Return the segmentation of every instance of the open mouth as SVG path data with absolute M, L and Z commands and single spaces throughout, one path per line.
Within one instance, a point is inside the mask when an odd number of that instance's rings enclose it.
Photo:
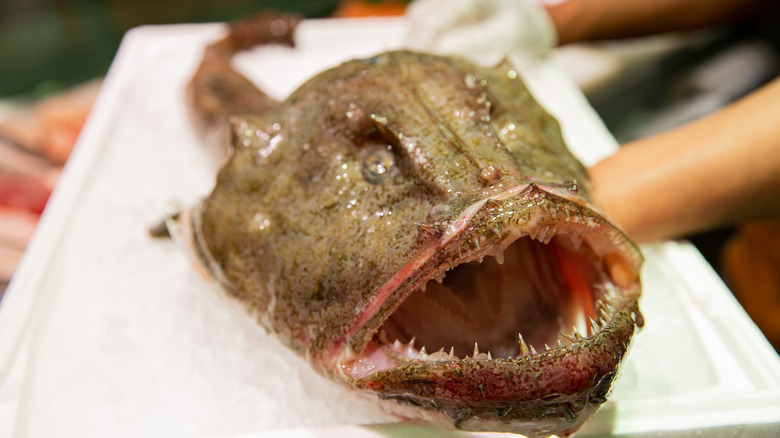
M 547 245 L 525 236 L 516 240 L 504 250 L 478 261 L 470 261 L 460 264 L 437 279 L 430 280 L 411 294 L 380 328 L 375 339 L 381 345 L 391 345 L 390 354 L 417 354 L 418 359 L 440 358 L 444 353 L 459 358 L 483 354 L 488 357 L 509 358 L 546 350 L 594 333 L 602 323 L 597 322 L 596 308 L 601 304 L 598 321 L 608 316 L 596 294 L 602 296 L 605 292 L 594 288 L 594 277 L 599 276 L 585 260 L 586 256 L 570 249 L 572 243 L 564 237 L 555 237 Z M 407 346 L 399 351 L 398 345 Z
M 515 359 L 544 354 L 552 350 L 572 348 L 587 340 L 597 339 L 600 333 L 611 324 L 620 308 L 639 292 L 636 269 L 609 240 L 600 229 L 592 224 L 576 224 L 563 221 L 549 227 L 524 228 L 515 225 L 504 229 L 498 238 L 468 237 L 470 242 L 479 241 L 478 249 L 448 265 L 434 270 L 428 278 L 422 278 L 416 287 L 378 327 L 358 358 L 341 366 L 348 376 L 357 380 L 376 373 L 412 363 L 496 359 Z M 629 314 L 641 326 L 641 317 L 637 311 Z M 464 238 L 452 245 L 463 244 Z M 630 298 L 624 292 L 631 289 Z

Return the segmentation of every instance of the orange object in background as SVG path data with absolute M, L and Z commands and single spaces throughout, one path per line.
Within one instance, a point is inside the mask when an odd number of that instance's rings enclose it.
M 59 176 L 61 168 L 68 158 L 100 88 L 101 80 L 94 80 L 31 104 L 15 105 L 0 121 L 0 298 L 6 288 L 43 211 L 52 190 Z
M 0 121 L 0 134 L 35 153 L 47 158 L 53 165 L 63 165 L 67 160 L 90 110 L 102 82 L 99 78 L 74 87 L 44 99 L 29 106 L 22 107 L 9 113 L 7 117 Z
M 408 2 L 399 0 L 372 1 L 362 0 L 343 0 L 339 5 L 337 9 L 333 14 L 334 17 L 354 17 L 377 16 L 389 16 L 402 15 Z
M 740 303 L 776 350 L 780 353 L 780 285 L 780 219 L 749 223 L 739 226 L 735 235 L 722 252 L 722 262 L 724 279 Z

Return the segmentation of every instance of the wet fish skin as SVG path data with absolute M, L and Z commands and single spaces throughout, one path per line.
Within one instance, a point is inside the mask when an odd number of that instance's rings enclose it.
M 565 149 L 561 140 L 551 144 L 540 134 L 537 144 L 525 147 L 532 156 L 503 147 L 483 120 L 489 109 L 476 101 L 491 101 L 494 113 L 520 108 L 524 117 L 537 117 L 557 130 L 555 121 L 544 113 L 528 114 L 521 96 L 531 97 L 515 79 L 515 90 L 502 92 L 489 100 L 484 88 L 469 88 L 465 76 L 479 72 L 481 77 L 511 87 L 500 71 L 480 70 L 464 61 L 408 52 L 392 52 L 367 60 L 352 61 L 309 81 L 272 112 L 233 121 L 233 156 L 219 174 L 216 187 L 202 206 L 202 225 L 207 247 L 229 282 L 223 286 L 254 309 L 268 310 L 269 290 L 286 291 L 275 298 L 274 306 L 261 317 L 299 351 L 317 359 L 350 330 L 355 309 L 365 308 L 375 292 L 412 259 L 419 243 L 417 223 L 440 227 L 453 221 L 468 205 L 497 191 L 545 178 L 553 184 L 565 184 L 574 178 L 584 182 L 584 169 L 568 153 L 557 159 Z M 363 179 L 361 154 L 367 147 L 385 151 L 388 144 L 398 164 L 379 185 Z M 488 163 L 501 171 L 502 179 L 490 187 L 479 181 L 480 170 Z M 459 108 L 463 117 L 446 110 L 443 105 Z M 515 97 L 505 100 L 508 110 L 501 107 L 500 95 Z M 442 96 L 441 105 L 426 99 L 430 96 Z M 535 163 L 546 159 L 551 165 L 543 167 Z M 472 129 L 473 125 L 484 127 L 483 133 Z
M 211 195 L 170 223 L 189 243 L 205 275 L 220 289 L 242 302 L 261 324 L 310 361 L 316 370 L 355 388 L 375 393 L 400 414 L 468 430 L 504 430 L 535 436 L 571 433 L 603 403 L 637 324 L 641 255 L 625 236 L 590 206 L 587 172 L 565 147 L 557 121 L 538 105 L 509 62 L 487 69 L 460 59 L 399 50 L 345 63 L 313 77 L 284 101 L 277 104 L 240 80 L 225 61 L 244 45 L 231 45 L 218 57 L 207 55 L 189 87 L 197 123 L 206 137 L 217 138 L 227 125 L 232 148 Z M 604 323 L 585 340 L 546 350 L 537 342 L 540 353 L 497 358 L 451 356 L 432 362 L 415 349 L 418 359 L 399 358 L 397 351 L 379 341 L 387 321 L 418 288 L 461 265 L 500 255 L 523 235 L 559 248 L 577 247 L 566 258 L 582 264 L 595 285 L 584 286 L 594 298 L 589 314 Z M 214 104 L 203 105 L 204 86 L 227 76 L 242 92 L 221 93 Z M 262 103 L 233 110 L 233 95 L 247 99 Z M 380 370 L 370 356 L 399 365 Z

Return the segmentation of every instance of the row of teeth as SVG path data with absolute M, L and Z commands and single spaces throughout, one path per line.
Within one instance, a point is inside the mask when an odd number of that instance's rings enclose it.
M 556 234 L 555 229 L 548 226 L 543 227 L 532 228 L 523 233 L 514 236 L 506 239 L 506 235 L 502 235 L 498 227 L 489 228 L 488 234 L 498 240 L 503 238 L 503 245 L 496 245 L 495 252 L 491 251 L 485 255 L 492 255 L 498 260 L 499 264 L 503 264 L 503 252 L 511 242 L 525 235 L 532 239 L 548 245 L 552 239 Z M 472 238 L 467 241 L 470 248 L 466 257 L 470 257 L 473 249 L 478 251 L 487 243 L 488 235 Z M 580 248 L 582 244 L 582 240 L 580 236 L 576 234 L 570 234 L 569 238 L 575 250 Z M 463 254 L 460 254 L 460 258 L 463 258 Z
M 504 252 L 509 245 L 523 234 L 507 237 L 509 235 L 502 235 L 497 226 L 489 230 L 487 235 L 471 238 L 467 242 L 457 255 L 457 259 L 451 259 L 447 261 L 450 271 L 457 265 L 456 260 L 465 261 L 477 261 L 481 263 L 486 256 L 491 256 L 495 258 L 498 264 L 504 264 Z M 541 232 L 529 232 L 528 236 L 546 244 L 551 240 L 554 235 L 548 228 Z M 475 256 L 474 252 L 479 253 L 488 242 L 489 235 L 498 240 L 502 240 L 502 242 Z M 441 282 L 441 278 L 436 278 L 437 281 Z
M 408 344 L 401 343 L 399 340 L 395 340 L 392 345 L 392 349 L 397 353 L 407 358 L 428 361 L 436 361 L 462 359 L 455 354 L 454 347 L 450 348 L 449 352 L 445 352 L 443 348 L 436 352 L 429 354 L 423 345 L 418 351 L 414 345 L 416 340 L 413 337 Z M 556 346 L 552 347 L 546 344 L 544 346 L 544 351 L 549 351 L 555 348 L 561 348 L 565 346 L 577 343 L 587 339 L 575 326 L 572 334 L 564 333 L 560 333 L 561 337 L 570 342 L 565 345 L 563 341 L 559 338 Z M 521 334 L 518 334 L 519 351 L 515 358 L 540 354 L 533 346 L 526 343 Z M 492 360 L 492 355 L 490 351 L 484 352 L 480 352 L 479 347 L 475 341 L 473 355 L 467 356 L 477 360 Z M 592 329 L 592 333 L 598 333 L 605 324 L 603 320 L 597 322 L 589 317 Z
M 504 252 L 505 248 L 500 248 L 496 247 L 495 249 L 483 254 L 476 260 L 481 264 L 486 256 L 490 256 L 494 257 L 499 265 L 503 265 L 504 261 Z M 442 272 L 431 279 L 436 281 L 437 283 L 441 284 L 447 272 Z M 419 288 L 420 290 L 425 291 L 427 288 L 428 281 L 424 281 Z M 454 269 L 455 265 L 450 261 L 449 271 L 450 270 Z
M 523 236 L 523 234 L 508 238 L 500 233 L 497 227 L 495 227 L 489 231 L 500 240 L 503 236 L 503 241 L 479 255 L 472 258 L 473 250 L 479 251 L 486 242 L 488 236 L 482 236 L 469 240 L 469 244 L 466 255 L 462 252 L 458 254 L 458 259 L 464 261 L 479 261 L 481 264 L 486 256 L 490 256 L 494 257 L 499 265 L 503 265 L 504 261 L 504 252 L 509 245 L 517 239 Z M 526 235 L 532 239 L 548 245 L 556 233 L 549 227 L 538 228 L 540 229 L 532 229 L 528 231 Z M 577 235 L 572 234 L 570 238 L 576 250 L 581 246 L 582 242 L 581 238 Z M 455 260 L 448 260 L 449 267 L 451 271 L 456 265 Z M 434 279 L 440 283 L 443 280 L 444 272 Z M 422 288 L 425 289 L 424 283 Z

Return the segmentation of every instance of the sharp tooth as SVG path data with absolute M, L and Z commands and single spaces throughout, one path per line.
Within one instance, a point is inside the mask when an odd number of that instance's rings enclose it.
M 539 230 L 535 238 L 537 240 L 540 242 L 547 243 L 545 240 L 547 236 L 548 227 L 546 227 Z
M 596 333 L 600 331 L 600 327 L 597 323 L 593 318 L 589 316 L 588 319 L 590 323 L 591 327 L 593 333 Z
M 449 352 L 449 356 L 452 357 L 454 357 L 454 346 L 452 346 Z
M 544 345 L 545 349 L 545 351 L 550 351 L 551 349 L 548 344 L 545 343 Z
M 488 351 L 487 354 L 488 359 L 491 360 L 492 360 L 492 356 L 490 351 Z
M 420 349 L 419 354 L 419 356 L 423 358 L 424 359 L 427 355 L 426 347 L 424 346 Z
M 519 352 L 518 356 L 524 356 L 529 354 L 529 349 L 523 338 L 521 334 L 518 334 L 519 342 L 518 340 L 519 348 Z
M 503 250 L 499 249 L 497 249 L 494 255 L 498 264 L 502 265 L 504 262 L 504 255 Z
M 558 339 L 557 342 L 558 347 L 562 347 L 563 345 L 560 339 Z
M 413 349 L 414 348 L 414 344 L 416 339 L 416 337 L 412 337 L 408 345 L 409 349 Z
M 576 343 L 577 341 L 577 339 L 572 335 L 565 333 L 560 333 L 561 336 L 570 341 L 572 342 L 570 343 Z
M 400 351 L 401 349 L 402 344 L 401 343 L 398 339 L 396 339 L 393 344 L 393 348 L 397 351 Z
M 533 345 L 529 345 L 529 348 L 531 355 L 536 355 L 538 354 Z
M 585 338 L 579 331 L 577 328 L 578 327 L 573 327 L 574 334 L 575 338 L 578 342 L 584 340 Z
M 473 357 L 476 358 L 479 353 L 478 343 L 475 342 Z

